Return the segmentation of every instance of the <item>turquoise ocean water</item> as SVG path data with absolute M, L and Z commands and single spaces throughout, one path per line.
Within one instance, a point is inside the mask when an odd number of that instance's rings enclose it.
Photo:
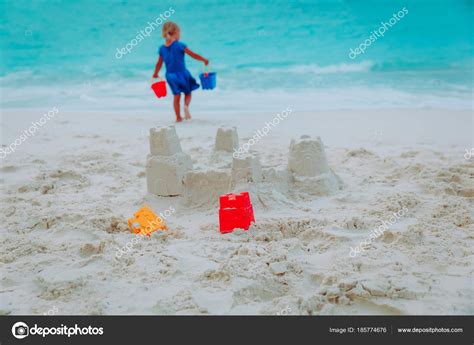
M 304 109 L 364 107 L 427 106 L 466 108 L 472 107 L 473 63 L 473 18 L 474 0 L 400 0 L 226 1 L 209 1 L 181 0 L 175 1 L 91 0 L 9 1 L 1 0 L 0 5 L 1 27 L 1 64 L 0 75 L 2 108 L 28 108 L 58 106 L 75 109 L 148 109 L 157 103 L 149 89 L 149 82 L 157 57 L 156 50 L 162 43 L 160 26 L 145 36 L 139 32 L 165 13 L 182 27 L 182 40 L 191 49 L 210 59 L 213 69 L 218 73 L 218 89 L 211 92 L 197 91 L 196 97 L 201 99 L 200 107 L 215 110 L 233 108 L 267 110 L 281 102 L 281 106 L 295 101 Z M 373 34 L 404 8 L 406 13 L 390 26 L 385 24 L 384 36 L 374 38 Z M 372 40 L 363 53 L 350 57 L 350 52 L 372 36 Z M 195 76 L 201 71 L 202 64 L 187 58 L 188 67 Z M 126 54 L 117 59 L 117 49 L 124 47 L 134 39 L 135 45 Z

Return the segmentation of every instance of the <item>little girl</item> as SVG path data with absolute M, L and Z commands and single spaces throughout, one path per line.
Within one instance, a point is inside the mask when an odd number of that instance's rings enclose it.
M 156 65 L 152 80 L 159 77 L 158 75 L 164 60 L 166 67 L 166 79 L 171 89 L 174 96 L 174 108 L 176 115 L 176 122 L 181 122 L 182 118 L 180 112 L 180 103 L 181 93 L 184 93 L 184 111 L 186 119 L 192 119 L 189 110 L 189 105 L 191 101 L 191 92 L 199 87 L 199 85 L 186 68 L 184 58 L 184 53 L 186 53 L 195 59 L 204 62 L 205 65 L 208 65 L 209 61 L 201 56 L 193 52 L 183 43 L 179 41 L 180 35 L 180 27 L 175 23 L 170 21 L 164 24 L 162 30 L 162 35 L 166 43 L 159 48 L 159 58 Z

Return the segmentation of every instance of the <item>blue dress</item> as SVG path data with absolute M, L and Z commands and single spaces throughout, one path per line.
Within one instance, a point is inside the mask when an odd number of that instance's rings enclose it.
M 184 58 L 186 45 L 179 41 L 175 41 L 169 46 L 162 45 L 159 49 L 159 54 L 165 63 L 166 67 L 166 79 L 174 95 L 181 94 L 179 93 L 189 94 L 194 90 L 199 88 L 199 85 L 186 68 Z

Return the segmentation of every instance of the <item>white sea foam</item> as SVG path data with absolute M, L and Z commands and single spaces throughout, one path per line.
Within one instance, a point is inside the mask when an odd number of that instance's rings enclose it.
M 320 74 L 339 73 L 362 72 L 369 72 L 374 65 L 373 61 L 363 61 L 359 63 L 345 63 L 330 65 L 323 66 L 316 64 L 295 65 L 284 69 L 285 72 L 290 73 L 302 73 L 304 74 L 309 73 Z M 282 69 L 281 67 L 277 68 L 256 67 L 248 69 L 252 72 L 265 73 L 281 73 Z
M 265 82 L 248 80 L 244 83 L 234 76 L 225 75 L 218 77 L 218 86 L 215 90 L 203 92 L 201 89 L 193 93 L 192 108 L 196 111 L 214 112 L 241 111 L 271 111 L 290 105 L 302 110 L 365 108 L 422 108 L 426 107 L 454 109 L 471 109 L 472 104 L 470 88 L 461 85 L 444 83 L 439 88 L 425 89 L 421 88 L 416 92 L 405 90 L 400 86 L 379 85 L 364 83 L 351 77 L 347 82 L 338 80 L 342 74 L 367 73 L 373 64 L 367 61 L 356 64 L 345 64 L 324 66 L 310 65 L 293 66 L 285 70 L 287 78 L 284 84 L 276 81 L 268 87 L 264 87 Z M 2 108 L 6 109 L 25 108 L 47 108 L 53 99 L 55 104 L 59 104 L 65 110 L 111 110 L 115 111 L 150 110 L 165 106 L 170 107 L 170 97 L 161 100 L 156 99 L 145 76 L 139 79 L 135 77 L 129 79 L 117 78 L 113 80 L 91 79 L 47 83 L 34 77 L 30 79 L 31 74 L 22 72 L 7 75 L 1 78 Z M 277 74 L 275 69 L 254 69 L 253 74 L 263 75 L 270 80 Z M 304 85 L 298 82 L 302 75 L 308 75 Z

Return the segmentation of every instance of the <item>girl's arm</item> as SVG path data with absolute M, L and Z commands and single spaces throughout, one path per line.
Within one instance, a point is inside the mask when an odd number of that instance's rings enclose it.
M 163 62 L 163 60 L 161 56 L 160 56 L 157 62 L 153 76 L 153 78 L 158 78 L 158 74 L 162 66 Z
M 204 62 L 205 65 L 208 65 L 209 61 L 209 60 L 206 59 L 198 54 L 195 53 L 188 48 L 185 48 L 185 53 L 186 53 L 193 58 L 200 61 Z

